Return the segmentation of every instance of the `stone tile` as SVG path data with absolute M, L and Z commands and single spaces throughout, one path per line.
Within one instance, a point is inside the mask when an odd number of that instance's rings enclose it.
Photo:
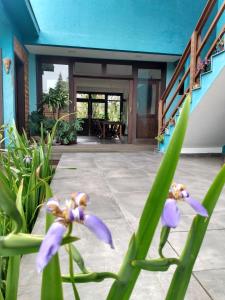
M 225 249 L 225 230 L 208 230 L 207 232 L 201 248 L 200 253 L 196 261 L 194 268 L 195 271 L 214 269 L 218 269 L 225 268 L 225 261 L 224 257 Z M 169 239 L 170 243 L 177 252 L 180 254 L 184 246 L 187 236 L 187 232 L 171 232 Z
M 220 300 L 224 300 L 225 298 L 225 292 L 224 288 L 225 282 L 225 269 L 221 269 L 217 270 L 206 270 L 202 271 L 194 272 L 195 275 L 202 285 L 205 288 L 212 298 L 213 299 Z
M 149 191 L 152 183 L 152 180 L 148 177 L 140 177 L 136 178 L 132 177 L 124 177 L 120 178 L 106 178 L 107 183 L 110 189 L 113 193 L 122 192 L 138 192 Z
M 117 168 L 104 168 L 102 171 L 105 177 L 108 178 L 116 178 L 129 177 L 134 178 L 141 177 L 147 177 L 148 175 L 148 174 L 145 170 L 138 168 L 131 168 L 119 167 Z
M 103 271 L 110 270 L 114 272 L 118 271 L 132 234 L 138 227 L 139 219 L 162 157 L 159 153 L 144 151 L 140 152 L 118 153 L 69 153 L 63 154 L 57 169 L 52 185 L 54 194 L 63 199 L 69 197 L 73 191 L 85 191 L 90 195 L 91 201 L 87 212 L 95 214 L 102 218 L 111 230 L 115 245 L 115 251 L 100 241 L 83 226 L 79 225 L 74 226 L 74 234 L 82 238 L 75 244 L 84 257 L 87 267 L 94 271 Z M 199 256 L 197 260 L 185 300 L 224 300 L 225 261 L 224 257 L 225 247 L 225 189 L 224 189 L 212 218 Z M 193 157 L 181 156 L 174 180 L 185 184 L 193 197 L 201 202 L 214 177 L 221 167 L 221 160 L 213 157 Z M 170 267 L 169 272 L 161 273 L 155 272 L 153 273 L 142 271 L 130 300 L 142 300 L 147 299 L 160 300 L 164 299 L 171 280 L 174 267 Z M 40 286 L 41 276 L 35 271 L 35 262 L 36 254 L 22 257 L 20 284 L 18 300 L 40 300 Z M 170 234 L 169 243 L 165 245 L 164 254 L 170 257 L 175 256 L 182 251 L 190 225 L 195 214 L 192 208 L 182 203 L 180 207 L 182 215 L 180 225 Z M 84 284 L 77 285 L 82 300 L 105 300 L 112 283 L 110 279 L 100 283 Z M 157 252 L 161 227 L 159 223 L 147 257 L 159 257 Z M 43 234 L 45 223 L 45 212 L 42 208 L 34 228 L 34 233 Z M 68 273 L 68 256 L 62 246 L 60 252 L 61 268 L 64 273 Z M 73 299 L 72 285 L 64 284 L 64 299 Z

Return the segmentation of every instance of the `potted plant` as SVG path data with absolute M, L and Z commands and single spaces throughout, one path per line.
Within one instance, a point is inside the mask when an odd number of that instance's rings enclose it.
M 80 131 L 83 129 L 81 124 L 82 124 L 83 121 L 79 119 L 74 119 L 76 120 L 68 121 L 64 120 L 60 120 L 57 127 L 57 139 L 62 145 L 75 144 L 77 143 L 77 133 L 78 129 Z

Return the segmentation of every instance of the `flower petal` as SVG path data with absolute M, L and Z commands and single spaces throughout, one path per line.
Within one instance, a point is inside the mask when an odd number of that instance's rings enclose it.
M 164 207 L 161 219 L 162 221 L 163 226 L 165 226 L 173 228 L 177 227 L 178 224 L 180 219 L 180 212 L 177 206 L 176 200 L 172 199 L 167 199 L 165 204 Z
M 80 222 L 84 221 L 84 212 L 81 207 L 78 207 L 72 210 L 71 211 L 72 215 L 70 220 L 73 221 Z
M 204 217 L 208 217 L 208 213 L 206 209 L 196 200 L 190 197 L 186 197 L 188 198 L 185 198 L 185 200 L 196 212 L 198 214 Z
M 40 247 L 37 257 L 36 264 L 39 274 L 48 263 L 52 257 L 54 255 L 55 255 L 59 248 L 64 234 L 66 231 L 66 226 L 59 222 L 56 222 L 51 225 Z
M 62 212 L 62 211 L 60 207 L 59 200 L 58 202 L 57 198 L 51 197 L 53 198 L 49 198 L 46 204 L 46 207 L 48 212 L 54 214 L 52 215 L 60 216 Z
M 85 193 L 81 192 L 76 192 L 78 193 L 73 193 L 71 196 L 72 198 L 75 202 L 76 206 L 82 206 L 86 207 L 90 202 L 89 196 Z
M 111 233 L 107 226 L 104 224 L 102 220 L 97 217 L 93 215 L 85 215 L 84 218 L 84 225 L 98 237 L 96 238 L 98 238 L 111 246 L 111 248 L 114 248 L 113 244 L 112 237 Z

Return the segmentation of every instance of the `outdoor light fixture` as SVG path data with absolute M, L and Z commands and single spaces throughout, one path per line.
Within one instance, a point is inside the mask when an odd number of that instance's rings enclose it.
M 9 58 L 5 58 L 4 57 L 3 62 L 5 69 L 6 73 L 8 74 L 10 69 L 11 63 L 11 59 Z

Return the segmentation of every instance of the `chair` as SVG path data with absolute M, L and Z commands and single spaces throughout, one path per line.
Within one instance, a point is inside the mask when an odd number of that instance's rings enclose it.
M 97 137 L 101 139 L 102 137 L 103 139 L 103 129 L 101 123 L 99 119 L 97 119 L 96 122 L 97 136 Z

